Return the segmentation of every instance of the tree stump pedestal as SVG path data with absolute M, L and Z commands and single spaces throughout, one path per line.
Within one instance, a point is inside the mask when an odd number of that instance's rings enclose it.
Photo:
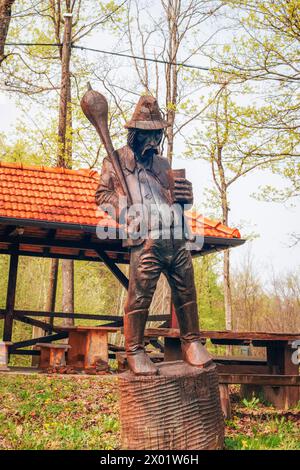
M 157 365 L 160 371 L 160 375 L 154 376 L 135 376 L 132 372 L 128 371 L 120 375 L 118 379 L 120 396 L 120 408 L 122 449 L 139 450 L 214 450 L 223 448 L 224 436 L 224 420 L 221 408 L 218 378 L 215 363 L 203 369 L 193 367 L 181 361 L 165 362 Z

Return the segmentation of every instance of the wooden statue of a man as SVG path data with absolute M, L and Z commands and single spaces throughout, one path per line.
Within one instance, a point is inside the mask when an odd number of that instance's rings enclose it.
M 158 369 L 145 353 L 144 344 L 144 331 L 152 298 L 161 273 L 165 274 L 171 287 L 172 295 L 180 330 L 183 360 L 194 366 L 204 367 L 211 363 L 211 358 L 201 343 L 193 268 L 190 251 L 186 249 L 186 242 L 190 237 L 189 230 L 183 230 L 181 236 L 175 235 L 178 224 L 184 220 L 177 209 L 170 211 L 171 217 L 167 209 L 174 205 L 179 208 L 185 204 L 193 204 L 192 184 L 184 178 L 173 178 L 168 160 L 159 154 L 164 130 L 168 125 L 162 116 L 155 98 L 151 96 L 142 96 L 138 103 L 132 119 L 125 126 L 128 130 L 127 145 L 118 151 L 120 164 L 131 198 L 131 205 L 139 207 L 140 218 L 139 229 L 142 224 L 144 228 L 133 237 L 128 237 L 126 243 L 130 250 L 130 268 L 129 287 L 125 309 L 124 325 L 125 345 L 129 367 L 136 375 L 154 375 L 158 373 Z M 106 158 L 103 163 L 101 179 L 95 195 L 97 204 L 105 209 L 110 203 L 115 209 L 116 218 L 119 222 L 121 216 L 120 199 L 123 195 L 119 182 L 110 159 Z M 129 226 L 132 218 L 126 215 L 126 221 Z M 129 235 L 132 231 L 128 230 Z

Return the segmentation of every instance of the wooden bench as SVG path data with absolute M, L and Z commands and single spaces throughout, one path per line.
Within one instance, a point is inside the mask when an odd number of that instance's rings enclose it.
M 52 368 L 54 369 L 65 365 L 66 361 L 65 360 L 65 354 L 70 348 L 69 344 L 47 343 L 39 343 L 35 345 L 40 351 L 39 365 L 37 366 L 41 369 L 48 369 Z
M 273 393 L 282 394 L 282 389 L 286 392 L 285 396 L 289 397 L 288 392 L 294 392 L 299 393 L 300 387 L 300 375 L 297 376 L 293 375 L 258 374 L 235 374 L 219 373 L 219 377 L 221 401 L 223 413 L 228 420 L 231 416 L 230 398 L 229 396 L 228 385 L 239 384 L 245 387 L 256 387 L 248 390 L 253 390 L 257 393 L 259 391 L 264 392 L 265 388 L 273 390 Z M 281 399 L 279 408 L 287 409 L 291 406 L 289 401 L 282 405 L 282 399 Z M 248 398 L 252 398 L 250 394 Z

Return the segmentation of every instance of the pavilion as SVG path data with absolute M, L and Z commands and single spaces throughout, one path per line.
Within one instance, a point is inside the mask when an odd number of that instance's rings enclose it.
M 117 239 L 100 240 L 96 233 L 96 225 L 104 225 L 117 230 L 116 222 L 100 211 L 95 204 L 94 195 L 100 177 L 98 171 L 86 169 L 76 170 L 0 162 L 0 254 L 10 255 L 10 264 L 6 308 L 0 311 L 0 318 L 4 318 L 4 326 L 3 341 L 11 341 L 14 320 L 43 328 L 50 336 L 15 343 L 10 346 L 10 352 L 14 354 L 34 354 L 34 350 L 22 349 L 42 341 L 52 341 L 66 337 L 64 333 L 56 331 L 55 325 L 36 319 L 36 317 L 60 318 L 67 317 L 106 321 L 111 325 L 122 325 L 120 317 L 79 313 L 43 312 L 15 310 L 16 285 L 19 256 L 25 256 L 67 259 L 103 262 L 117 278 L 124 287 L 128 288 L 128 280 L 119 267 L 118 263 L 129 263 L 129 251 L 122 246 L 122 241 Z M 204 244 L 201 251 L 192 252 L 193 256 L 202 255 L 240 245 L 244 243 L 238 230 L 226 227 L 221 222 L 208 219 L 198 215 L 187 215 L 193 232 L 204 234 Z M 170 320 L 170 315 L 157 315 L 150 318 L 152 320 Z

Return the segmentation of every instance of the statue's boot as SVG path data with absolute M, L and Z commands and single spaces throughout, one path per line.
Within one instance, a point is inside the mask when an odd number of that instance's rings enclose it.
M 158 369 L 145 352 L 144 343 L 144 332 L 148 314 L 148 310 L 137 310 L 135 311 L 126 313 L 124 316 L 124 324 L 125 348 L 129 367 L 135 375 L 156 375 L 159 373 Z
M 187 303 L 176 309 L 177 317 L 180 329 L 181 344 L 182 356 L 184 361 L 193 366 L 200 367 L 206 367 L 212 363 L 212 358 L 206 349 L 202 344 L 200 340 L 200 336 L 198 314 L 196 302 L 192 301 Z

